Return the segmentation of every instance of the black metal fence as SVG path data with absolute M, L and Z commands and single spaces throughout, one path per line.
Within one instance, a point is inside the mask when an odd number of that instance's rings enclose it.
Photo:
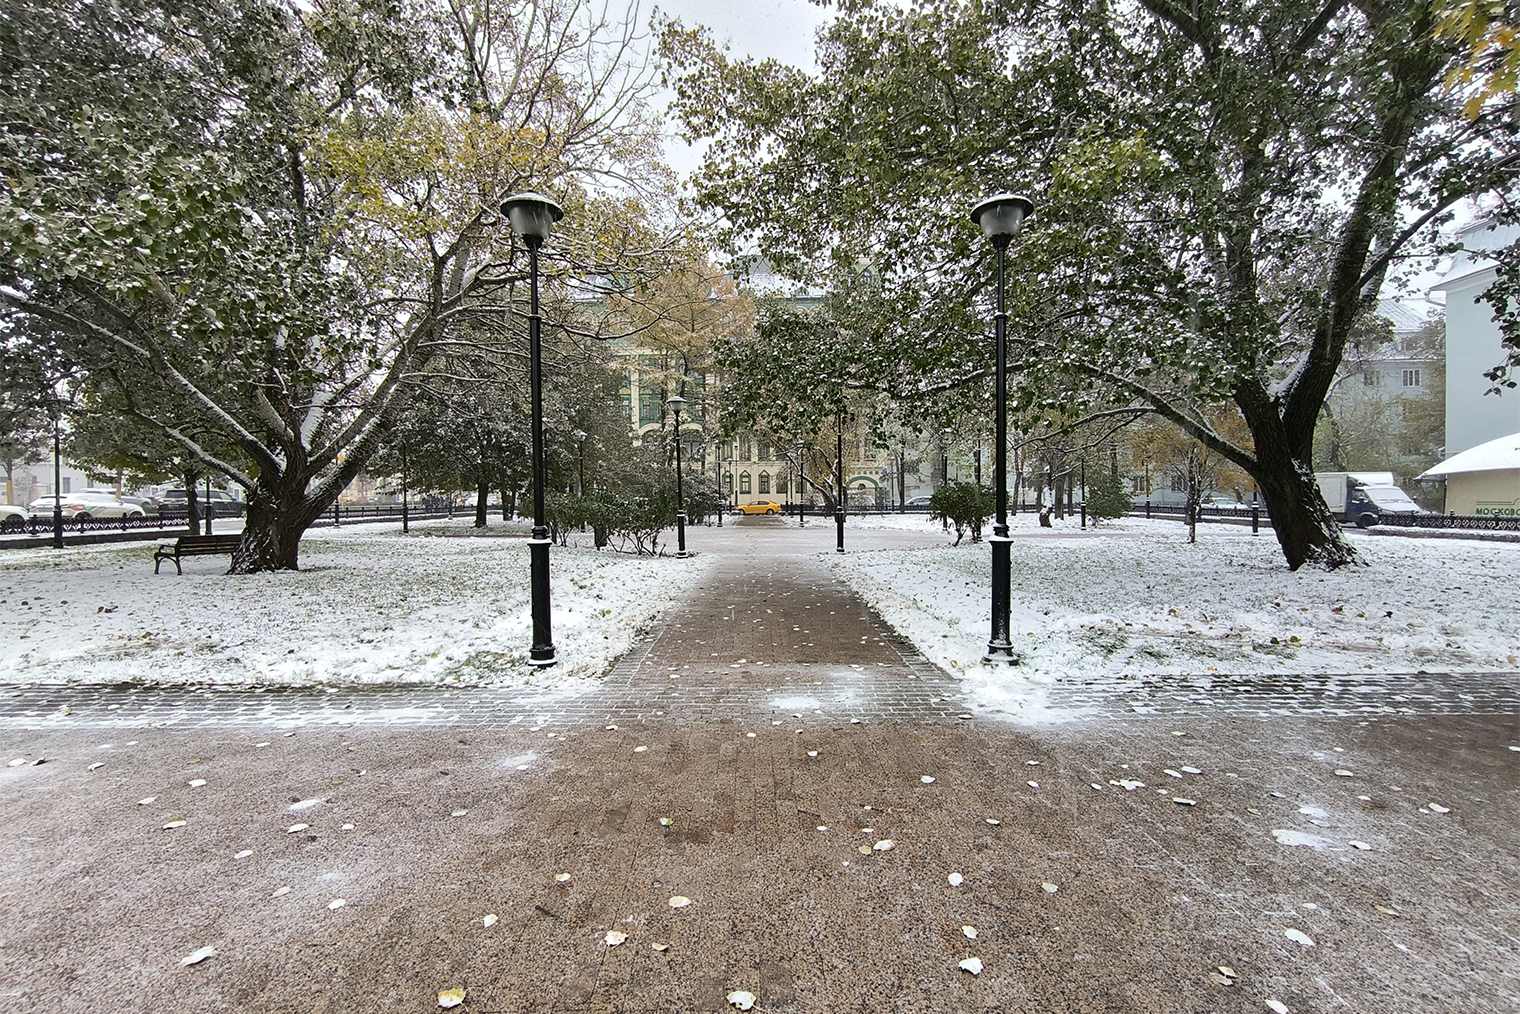
M 1390 514 L 1381 515 L 1378 524 L 1383 526 L 1434 529 L 1459 529 L 1485 531 L 1520 531 L 1520 517 L 1468 516 L 1432 514 Z

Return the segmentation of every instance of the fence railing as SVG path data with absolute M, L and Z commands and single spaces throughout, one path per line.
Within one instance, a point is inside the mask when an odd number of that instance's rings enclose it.
M 1471 516 L 1431 514 L 1390 514 L 1382 514 L 1378 523 L 1383 526 L 1434 529 L 1459 529 L 1485 531 L 1520 531 L 1520 517 Z

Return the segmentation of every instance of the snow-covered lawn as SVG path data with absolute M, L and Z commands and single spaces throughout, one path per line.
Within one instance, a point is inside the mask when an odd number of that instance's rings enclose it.
M 1012 668 L 981 665 L 989 633 L 990 550 L 986 544 L 855 552 L 835 560 L 839 572 L 932 661 L 963 678 L 978 702 L 993 710 L 1033 716 L 1053 681 L 1162 674 L 1253 674 L 1513 670 L 1520 656 L 1520 544 L 1353 535 L 1367 565 L 1328 573 L 1317 569 L 1288 572 L 1270 529 L 1253 538 L 1247 528 L 1212 525 L 1200 528 L 1200 544 L 1188 545 L 1180 522 L 1130 519 L 1081 534 L 1071 523 L 1042 538 L 1027 514 L 1014 523 L 1012 639 L 1023 664 Z
M 312 530 L 302 542 L 301 572 L 228 577 L 226 557 L 186 559 L 182 578 L 168 562 L 154 575 L 151 542 L 64 549 L 9 550 L 0 555 L 0 680 L 7 682 L 72 681 L 257 682 L 291 684 L 402 682 L 506 682 L 555 688 L 600 675 L 680 592 L 708 561 L 640 558 L 574 546 L 551 551 L 553 631 L 560 664 L 539 672 L 525 664 L 531 642 L 527 526 L 494 520 L 483 536 L 458 520 L 418 523 L 405 538 L 395 522 Z

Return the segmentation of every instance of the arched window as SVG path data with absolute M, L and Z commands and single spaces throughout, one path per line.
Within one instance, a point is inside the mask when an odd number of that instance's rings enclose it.
M 743 495 L 751 494 L 751 476 L 748 471 L 740 472 L 739 481 L 739 493 Z
M 770 494 L 771 479 L 770 472 L 762 471 L 759 476 L 759 482 L 758 493 L 765 495 Z

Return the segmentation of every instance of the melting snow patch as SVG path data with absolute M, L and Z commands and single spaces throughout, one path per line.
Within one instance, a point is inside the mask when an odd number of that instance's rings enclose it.
M 1320 836 L 1291 829 L 1274 829 L 1272 833 L 1277 842 L 1282 845 L 1315 848 L 1322 848 L 1334 844 L 1331 840 Z

